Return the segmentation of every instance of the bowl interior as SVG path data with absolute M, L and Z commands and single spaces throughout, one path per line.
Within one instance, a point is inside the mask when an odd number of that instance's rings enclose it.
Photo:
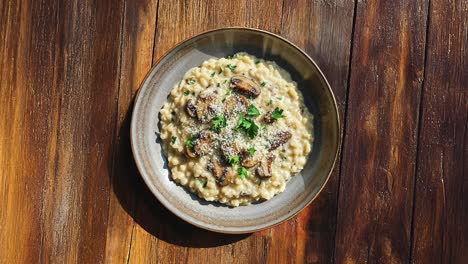
M 256 231 L 284 221 L 304 208 L 319 192 L 325 184 L 333 167 L 339 144 L 339 123 L 335 100 L 327 82 L 316 65 L 298 49 L 286 41 L 268 32 L 242 28 L 228 28 L 204 33 L 184 42 L 171 51 L 154 67 L 145 80 L 139 92 L 132 117 L 131 132 L 132 147 L 137 165 L 147 185 L 164 206 L 183 219 L 197 226 L 214 231 L 229 233 L 240 233 Z M 290 179 L 284 192 L 267 201 L 260 202 L 247 206 L 232 208 L 216 203 L 204 201 L 170 179 L 170 174 L 158 135 L 160 130 L 159 125 L 159 112 L 173 87 L 190 68 L 198 66 L 206 59 L 224 57 L 240 51 L 244 51 L 261 58 L 274 61 L 289 72 L 303 94 L 306 105 L 314 116 L 314 141 L 312 150 L 304 170 Z

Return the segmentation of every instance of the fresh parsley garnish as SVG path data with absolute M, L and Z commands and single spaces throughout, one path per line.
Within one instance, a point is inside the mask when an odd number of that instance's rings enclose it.
M 236 58 L 236 54 L 232 55 L 227 56 L 227 59 L 232 59 Z
M 255 154 L 256 150 L 254 147 L 250 147 L 248 150 L 251 157 L 252 156 Z
M 174 144 L 176 142 L 177 138 L 178 137 L 172 136 L 171 137 L 171 144 Z
M 248 177 L 248 173 L 247 169 L 243 167 L 239 167 L 237 170 L 238 174 L 241 179 L 246 179 L 244 178 Z
M 197 138 L 195 136 L 191 136 L 188 140 L 185 141 L 185 144 L 189 147 L 193 148 L 194 146 L 194 142 Z
M 191 93 L 189 91 L 185 91 L 184 94 L 184 96 L 187 96 Z
M 271 98 L 268 103 L 268 105 L 271 105 L 273 101 L 272 100 Z
M 233 156 L 228 156 L 227 159 L 228 163 L 232 166 L 234 166 L 238 164 L 239 160 L 239 156 L 235 155 Z
M 255 64 L 259 64 L 260 62 L 260 60 L 255 60 Z
M 260 111 L 252 104 L 252 106 L 251 104 L 247 111 L 247 115 L 252 116 L 256 116 L 260 115 Z
M 192 79 L 193 80 L 188 81 L 188 84 L 191 85 L 195 84 L 196 82 L 196 81 Z
M 227 126 L 226 119 L 224 115 L 219 115 L 213 119 L 213 129 L 214 131 L 219 133 L 221 130 L 223 128 Z
M 211 75 L 211 77 L 214 77 L 215 73 L 214 71 Z
M 223 84 L 224 84 L 228 81 L 226 80 L 228 79 L 224 80 Z
M 227 69 L 228 67 L 230 71 L 231 70 L 232 73 L 237 67 L 237 66 L 229 64 L 227 64 Z
M 239 117 L 239 119 L 236 129 L 240 129 L 244 130 L 251 139 L 256 138 L 254 137 L 258 135 L 258 130 L 259 128 L 255 123 L 254 121 L 248 118 L 246 118 L 241 114 Z
M 278 100 L 282 100 L 282 97 L 277 97 Z
M 266 84 L 266 82 L 262 82 L 261 85 L 263 88 Z
M 220 88 L 220 83 L 217 83 L 217 88 Z
M 224 71 L 220 68 L 220 71 L 219 69 L 218 74 L 220 74 Z
M 275 108 L 271 115 L 271 116 L 273 119 L 277 119 L 285 117 L 283 114 L 283 109 Z

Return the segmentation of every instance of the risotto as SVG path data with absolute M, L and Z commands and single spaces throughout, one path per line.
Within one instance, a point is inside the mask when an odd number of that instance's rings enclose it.
M 161 132 L 160 136 L 163 141 L 163 147 L 173 179 L 207 201 L 215 201 L 232 206 L 246 205 L 259 200 L 268 200 L 278 193 L 283 192 L 290 177 L 302 170 L 312 147 L 313 137 L 313 117 L 304 104 L 302 95 L 288 73 L 274 62 L 260 59 L 246 53 L 242 52 L 226 58 L 206 60 L 201 66 L 190 69 L 173 89 L 160 112 Z

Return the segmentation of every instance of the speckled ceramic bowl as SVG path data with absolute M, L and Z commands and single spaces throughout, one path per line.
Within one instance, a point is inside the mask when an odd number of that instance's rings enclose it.
M 314 61 L 292 43 L 274 34 L 264 31 L 246 28 L 224 28 L 203 33 L 185 41 L 175 47 L 158 62 L 145 79 L 138 94 L 133 112 L 131 127 L 131 142 L 135 161 L 142 176 L 149 188 L 162 204 L 179 217 L 196 226 L 213 231 L 227 233 L 245 233 L 261 230 L 283 222 L 298 213 L 316 197 L 325 185 L 333 168 L 338 152 L 340 140 L 340 125 L 337 107 L 333 93 L 326 79 Z M 181 79 L 186 71 L 211 58 L 224 57 L 240 51 L 244 51 L 261 58 L 274 61 L 289 72 L 304 96 L 306 105 L 314 116 L 314 131 L 315 141 L 307 163 L 303 171 L 290 179 L 284 192 L 277 195 L 270 200 L 233 208 L 213 202 L 206 202 L 173 181 L 170 174 L 158 135 L 160 130 L 159 125 L 159 112 L 174 85 Z

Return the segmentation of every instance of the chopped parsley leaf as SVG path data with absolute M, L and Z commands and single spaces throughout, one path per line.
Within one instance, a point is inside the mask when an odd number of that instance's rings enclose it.
M 262 82 L 261 85 L 263 87 L 267 84 L 264 82 Z
M 185 144 L 189 147 L 193 148 L 194 146 L 194 142 L 197 138 L 195 136 L 191 136 L 186 142 L 185 140 Z
M 228 79 L 224 80 L 223 84 L 224 84 L 228 81 L 226 80 Z
M 220 74 L 224 71 L 220 68 L 220 71 L 219 69 L 218 74 Z
M 226 98 L 223 98 L 222 101 L 223 104 L 226 100 Z
M 214 77 L 215 73 L 214 71 L 211 75 L 211 77 Z
M 217 83 L 217 88 L 220 88 L 220 83 Z
M 234 72 L 234 71 L 237 67 L 237 66 L 229 64 L 227 64 L 227 68 L 230 68 L 228 69 L 232 71 L 230 72 Z
M 227 56 L 227 59 L 232 59 L 236 58 L 236 54 L 232 55 Z
M 255 60 L 255 64 L 259 64 L 260 62 L 260 60 Z
M 195 80 L 191 80 L 189 81 L 188 82 L 189 85 L 193 85 L 197 82 Z
M 171 137 L 171 144 L 174 144 L 176 142 L 177 138 L 178 137 L 172 136 Z
M 213 119 L 213 129 L 214 131 L 219 133 L 221 130 L 223 128 L 227 126 L 226 119 L 224 115 L 219 115 Z
M 187 96 L 191 93 L 189 91 L 185 91 L 184 94 L 184 96 Z
M 275 108 L 271 115 L 271 116 L 273 119 L 277 119 L 285 117 L 283 114 L 283 109 Z
M 271 105 L 273 101 L 272 100 L 271 98 L 268 103 L 268 105 Z
M 282 97 L 277 97 L 278 100 L 282 100 Z
M 249 137 L 249 138 L 253 139 L 254 137 L 258 135 L 258 130 L 260 128 L 256 125 L 254 121 L 248 118 L 246 118 L 241 114 L 239 117 L 239 119 L 236 129 L 241 129 L 245 131 Z
M 257 150 L 253 147 L 251 147 L 248 149 L 250 156 L 253 156 L 256 151 Z
M 260 115 L 260 111 L 252 104 L 252 106 L 251 104 L 247 111 L 247 115 L 252 116 L 256 116 Z
M 239 160 L 239 156 L 235 155 L 233 156 L 228 156 L 227 159 L 228 163 L 232 166 L 234 166 L 238 164 Z
M 237 170 L 238 174 L 241 179 L 246 179 L 244 178 L 248 177 L 248 173 L 247 169 L 243 167 L 239 167 Z

